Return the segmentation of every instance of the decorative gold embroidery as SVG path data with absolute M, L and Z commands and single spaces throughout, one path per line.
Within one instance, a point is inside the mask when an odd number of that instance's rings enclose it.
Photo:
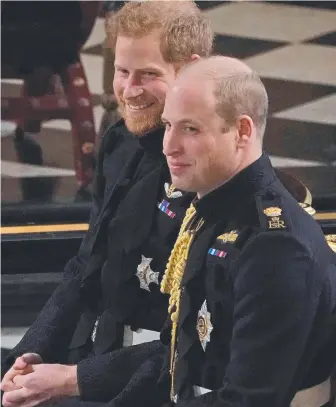
M 277 217 L 281 215 L 282 211 L 283 210 L 278 207 L 269 207 L 264 210 L 264 213 L 269 217 Z
M 277 229 L 286 228 L 285 223 L 280 217 L 282 212 L 282 209 L 278 207 L 271 207 L 264 209 L 264 212 L 267 216 L 272 218 L 268 221 L 268 225 L 269 229 Z
M 174 391 L 174 375 L 176 359 L 176 351 L 177 325 L 180 309 L 181 287 L 180 287 L 189 251 L 195 234 L 203 224 L 202 218 L 197 224 L 196 228 L 190 229 L 196 214 L 196 210 L 192 204 L 186 212 L 179 234 L 174 246 L 167 264 L 165 273 L 161 283 L 161 293 L 170 294 L 168 311 L 172 322 L 172 329 L 170 371 L 172 380 L 171 383 L 171 400 L 173 401 L 175 396 Z
M 224 243 L 230 242 L 231 243 L 235 242 L 238 236 L 238 231 L 236 230 L 232 230 L 232 231 L 225 233 L 217 237 L 217 239 L 222 241 Z
M 180 191 L 175 191 L 176 188 L 175 187 L 173 184 L 169 185 L 169 183 L 165 183 L 164 188 L 165 186 L 165 191 L 168 198 L 177 198 L 182 197 L 182 192 Z

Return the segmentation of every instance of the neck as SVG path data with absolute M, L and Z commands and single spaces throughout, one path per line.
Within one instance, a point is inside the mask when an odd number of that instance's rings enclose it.
M 248 155 L 242 160 L 238 163 L 236 167 L 231 171 L 229 175 L 225 177 L 225 179 L 220 180 L 217 184 L 207 190 L 199 191 L 197 193 L 198 200 L 204 196 L 209 193 L 225 184 L 250 165 L 261 157 L 262 153 L 261 149 L 257 150 L 259 151 L 254 151 L 254 152 Z

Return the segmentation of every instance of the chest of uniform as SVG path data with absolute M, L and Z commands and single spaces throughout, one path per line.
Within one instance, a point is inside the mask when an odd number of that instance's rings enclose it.
M 119 142 L 114 148 L 112 152 L 106 152 L 103 157 L 102 168 L 102 176 L 105 181 L 105 185 L 104 194 L 107 199 L 107 195 L 111 188 L 115 186 L 117 182 L 120 178 L 120 174 L 130 160 L 130 157 L 133 157 L 137 151 L 137 145 L 133 142 Z
M 215 239 L 211 243 L 207 250 L 202 272 L 200 274 L 200 283 L 204 288 L 202 293 L 197 301 L 195 301 L 198 305 L 194 311 L 195 329 L 196 329 L 198 338 L 204 352 L 208 353 L 213 348 L 224 345 L 229 339 L 232 331 L 233 321 L 234 298 L 233 283 L 233 273 L 239 255 L 239 251 L 235 245 L 238 235 L 238 230 L 230 230 L 224 232 Z

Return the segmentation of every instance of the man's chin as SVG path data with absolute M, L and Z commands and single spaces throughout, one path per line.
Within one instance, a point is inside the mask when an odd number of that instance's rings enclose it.
M 148 132 L 154 127 L 152 123 L 145 123 L 138 121 L 133 120 L 125 119 L 125 123 L 127 128 L 130 132 L 136 136 L 140 137 L 144 135 Z
M 136 118 L 130 118 L 127 114 L 124 118 L 127 129 L 133 134 L 140 137 L 141 136 L 154 129 L 160 125 L 161 124 L 160 117 L 155 118 L 155 117 Z
M 161 115 L 163 111 L 164 106 L 159 104 L 155 103 L 151 106 L 143 111 L 135 112 L 130 111 L 125 105 L 119 103 L 118 110 L 120 114 L 123 118 L 125 122 L 127 129 L 133 134 L 139 137 L 143 136 L 148 132 L 156 128 L 162 124 L 161 119 Z

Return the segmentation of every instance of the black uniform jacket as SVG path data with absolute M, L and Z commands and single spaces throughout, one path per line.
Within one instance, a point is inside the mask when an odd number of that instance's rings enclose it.
M 177 354 L 175 367 L 173 396 L 177 396 L 177 407 L 215 406 L 232 407 L 287 407 L 298 390 L 323 382 L 330 374 L 336 359 L 336 330 L 335 326 L 336 298 L 336 266 L 335 255 L 329 247 L 319 226 L 312 217 L 305 212 L 285 189 L 276 177 L 268 157 L 263 156 L 224 185 L 195 202 L 197 217 L 204 219 L 204 224 L 197 233 L 190 250 L 181 285 L 182 291 L 178 327 Z M 162 341 L 167 344 L 168 352 L 171 332 L 169 322 L 161 333 Z M 195 397 L 193 385 L 214 391 Z M 167 359 L 161 377 L 168 376 L 169 357 Z
M 176 191 L 169 191 L 169 173 L 162 151 L 163 128 L 157 129 L 138 139 L 132 137 L 122 121 L 107 130 L 100 147 L 94 183 L 94 194 L 88 232 L 84 238 L 78 254 L 66 264 L 62 281 L 36 320 L 18 345 L 14 348 L 5 362 L 4 371 L 11 366 L 15 357 L 26 352 L 37 352 L 45 363 L 78 363 L 78 380 L 83 399 L 106 401 L 115 395 L 111 386 L 116 365 L 111 364 L 114 356 L 112 351 L 121 347 L 124 324 L 130 325 L 133 329 L 144 328 L 160 331 L 167 315 L 168 298 L 160 293 L 159 285 L 186 209 L 190 204 L 192 196 Z M 132 357 L 133 369 L 145 359 L 146 350 L 138 358 Z M 99 318 L 94 344 L 90 339 L 98 316 Z M 154 348 L 149 345 L 147 350 L 152 352 Z

